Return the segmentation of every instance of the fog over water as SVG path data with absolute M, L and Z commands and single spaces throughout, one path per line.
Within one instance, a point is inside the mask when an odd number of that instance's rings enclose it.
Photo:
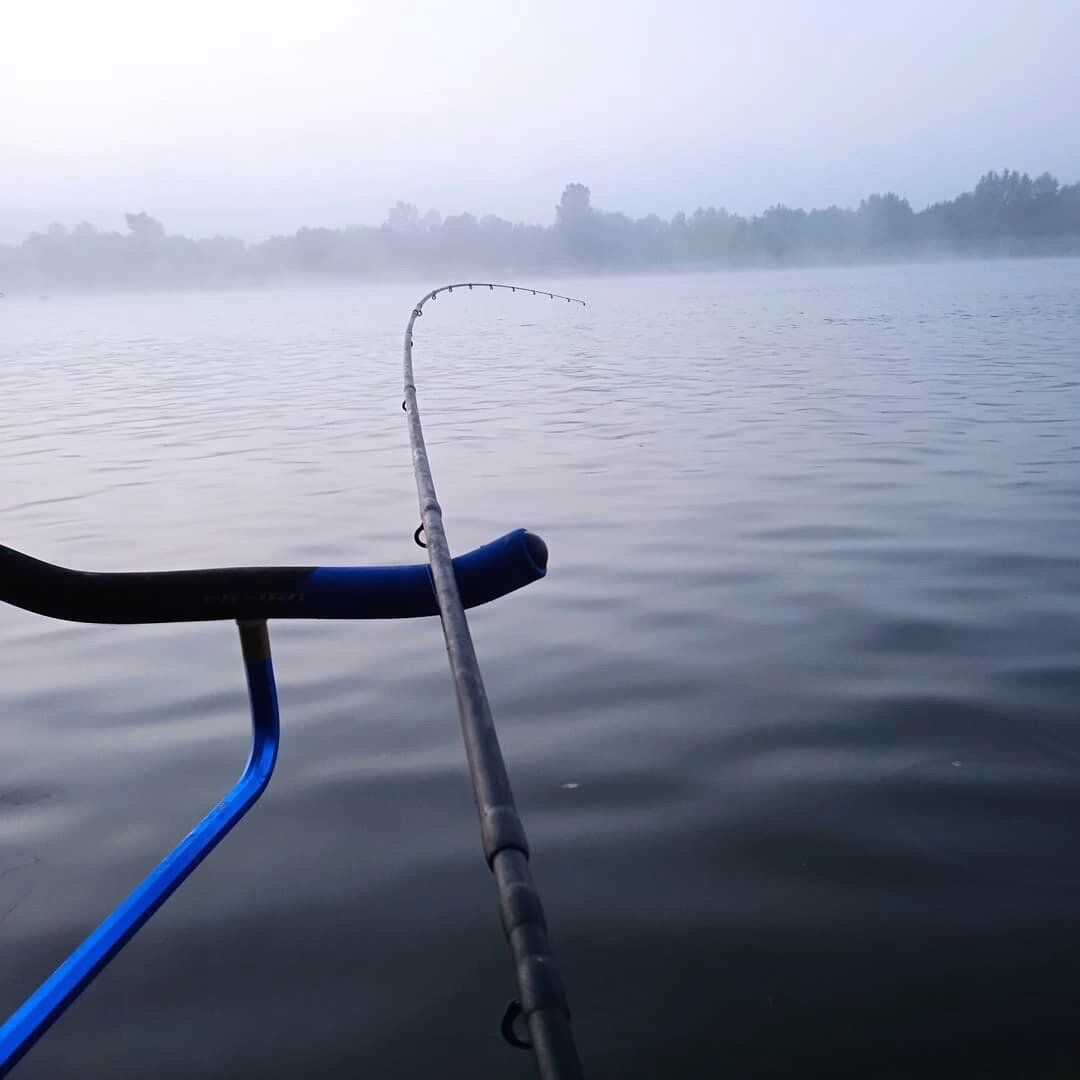
M 599 1 L 595 3 L 356 4 L 339 0 L 308 3 L 194 1 L 181 7 L 121 0 L 7 0 L 0 37 L 0 240 L 16 241 L 53 220 L 120 229 L 124 212 L 147 212 L 185 236 L 229 235 L 251 240 L 307 227 L 379 223 L 397 199 L 447 215 L 469 212 L 548 224 L 560 191 L 571 181 L 589 185 L 597 205 L 638 217 L 719 206 L 747 215 L 777 203 L 800 207 L 852 206 L 872 192 L 897 191 L 917 209 L 966 189 L 987 169 L 1047 170 L 1067 182 L 1080 178 L 1075 102 L 1080 99 L 1080 66 L 1074 62 L 1080 9 L 1068 0 L 1036 0 L 1026 5 L 960 0 L 884 6 L 841 0 L 823 4 Z

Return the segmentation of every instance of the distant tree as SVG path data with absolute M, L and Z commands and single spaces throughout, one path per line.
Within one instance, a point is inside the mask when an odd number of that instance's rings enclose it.
M 323 228 L 302 228 L 295 235 L 295 256 L 298 267 L 305 270 L 321 272 L 326 272 L 332 269 L 340 234 L 335 230 Z
M 589 220 L 593 213 L 590 188 L 580 183 L 572 183 L 567 185 L 562 194 L 560 202 L 556 208 L 556 224 L 568 228 L 574 228 Z
M 124 214 L 126 224 L 130 233 L 135 239 L 148 244 L 163 240 L 166 236 L 164 227 L 161 223 L 144 212 L 134 214 L 128 213 Z
M 404 234 L 412 234 L 418 232 L 421 228 L 419 211 L 416 206 L 399 200 L 388 212 L 387 225 L 396 232 Z
M 865 241 L 871 248 L 902 247 L 914 240 L 915 228 L 915 215 L 908 201 L 889 191 L 884 195 L 872 195 L 862 201 L 857 214 L 865 231 Z
M 805 246 L 804 230 L 807 216 L 803 209 L 793 209 L 783 205 L 778 205 L 765 211 L 760 217 L 753 220 L 752 225 L 755 237 L 761 249 L 774 258 L 783 258 L 800 252 Z
M 573 263 L 595 266 L 603 263 L 603 243 L 597 215 L 591 204 L 591 193 L 589 188 L 579 183 L 570 183 L 564 190 L 556 211 L 555 230 L 562 250 Z
M 125 214 L 126 232 L 100 231 L 85 221 L 71 230 L 57 221 L 15 246 L 0 246 L 0 288 L 21 283 L 92 288 L 256 280 L 295 272 L 368 276 L 389 272 L 500 272 L 505 269 L 646 268 L 767 260 L 847 259 L 930 249 L 957 252 L 1080 252 L 1080 183 L 1062 185 L 1047 172 L 1035 177 L 1009 169 L 984 173 L 972 190 L 914 212 L 907 200 L 892 192 L 869 195 L 854 209 L 833 206 L 809 211 L 778 204 L 751 218 L 716 207 L 700 207 L 690 216 L 680 212 L 667 221 L 653 214 L 638 219 L 594 207 L 589 188 L 580 182 L 566 185 L 550 226 L 515 224 L 495 216 L 460 213 L 443 219 L 436 210 L 421 214 L 414 204 L 397 201 L 382 226 L 354 226 L 344 229 L 306 228 L 253 245 L 225 237 L 196 240 L 167 233 L 163 224 L 144 212 Z
M 1039 202 L 1052 202 L 1059 193 L 1060 187 L 1058 180 L 1045 171 L 1032 183 L 1032 198 Z

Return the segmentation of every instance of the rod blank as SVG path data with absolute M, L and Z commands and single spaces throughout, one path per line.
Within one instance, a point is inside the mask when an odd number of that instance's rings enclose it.
M 480 823 L 484 853 L 497 884 L 504 931 L 513 957 L 520 1001 L 541 1080 L 583 1080 L 584 1073 L 572 1033 L 566 994 L 551 951 L 541 900 L 531 877 L 527 839 L 516 806 L 459 591 L 428 459 L 417 400 L 412 361 L 413 329 L 426 304 L 440 293 L 473 286 L 529 292 L 583 304 L 580 300 L 525 287 L 490 283 L 465 283 L 432 290 L 416 305 L 407 323 L 404 340 L 404 391 L 420 511 L 455 689 L 461 726 Z

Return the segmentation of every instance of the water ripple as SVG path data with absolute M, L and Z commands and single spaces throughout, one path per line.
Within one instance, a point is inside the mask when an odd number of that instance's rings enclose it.
M 451 543 L 462 551 L 522 524 L 543 533 L 552 550 L 549 578 L 470 617 L 592 1077 L 1016 1075 L 1071 1076 L 1072 989 L 1080 956 L 1079 741 L 1080 479 L 1077 438 L 1080 261 L 1029 261 L 584 281 L 586 312 L 535 312 L 524 297 L 457 296 L 426 314 L 415 348 L 420 401 Z M 528 1074 L 494 1034 L 511 983 L 476 828 L 437 619 L 398 624 L 274 626 L 285 734 L 279 773 L 264 801 L 25 1063 L 25 1077 L 414 1076 Z M 0 395 L 4 544 L 68 565 L 102 570 L 268 563 L 414 562 L 417 508 L 400 405 L 399 338 L 415 285 L 268 292 L 5 300 Z M 238 647 L 230 627 L 65 627 L 0 608 L 4 676 L 0 692 L 0 1007 L 11 1007 L 224 791 L 244 759 L 247 719 Z

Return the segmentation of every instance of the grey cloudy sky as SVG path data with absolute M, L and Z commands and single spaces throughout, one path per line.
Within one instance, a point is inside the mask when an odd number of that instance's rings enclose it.
M 749 213 L 780 201 L 795 205 L 851 204 L 870 191 L 895 189 L 919 206 L 970 186 L 985 169 L 1011 167 L 1080 180 L 1080 0 L 893 0 L 759 0 L 739 3 L 643 0 L 477 0 L 401 3 L 354 0 L 188 0 L 184 4 L 139 0 L 0 0 L 0 237 L 12 239 L 56 219 L 121 227 L 123 211 L 146 210 L 178 232 L 258 237 L 308 224 L 378 223 L 397 198 L 450 213 L 469 210 L 546 223 L 566 182 L 587 182 L 598 205 L 639 215 L 714 204 Z

